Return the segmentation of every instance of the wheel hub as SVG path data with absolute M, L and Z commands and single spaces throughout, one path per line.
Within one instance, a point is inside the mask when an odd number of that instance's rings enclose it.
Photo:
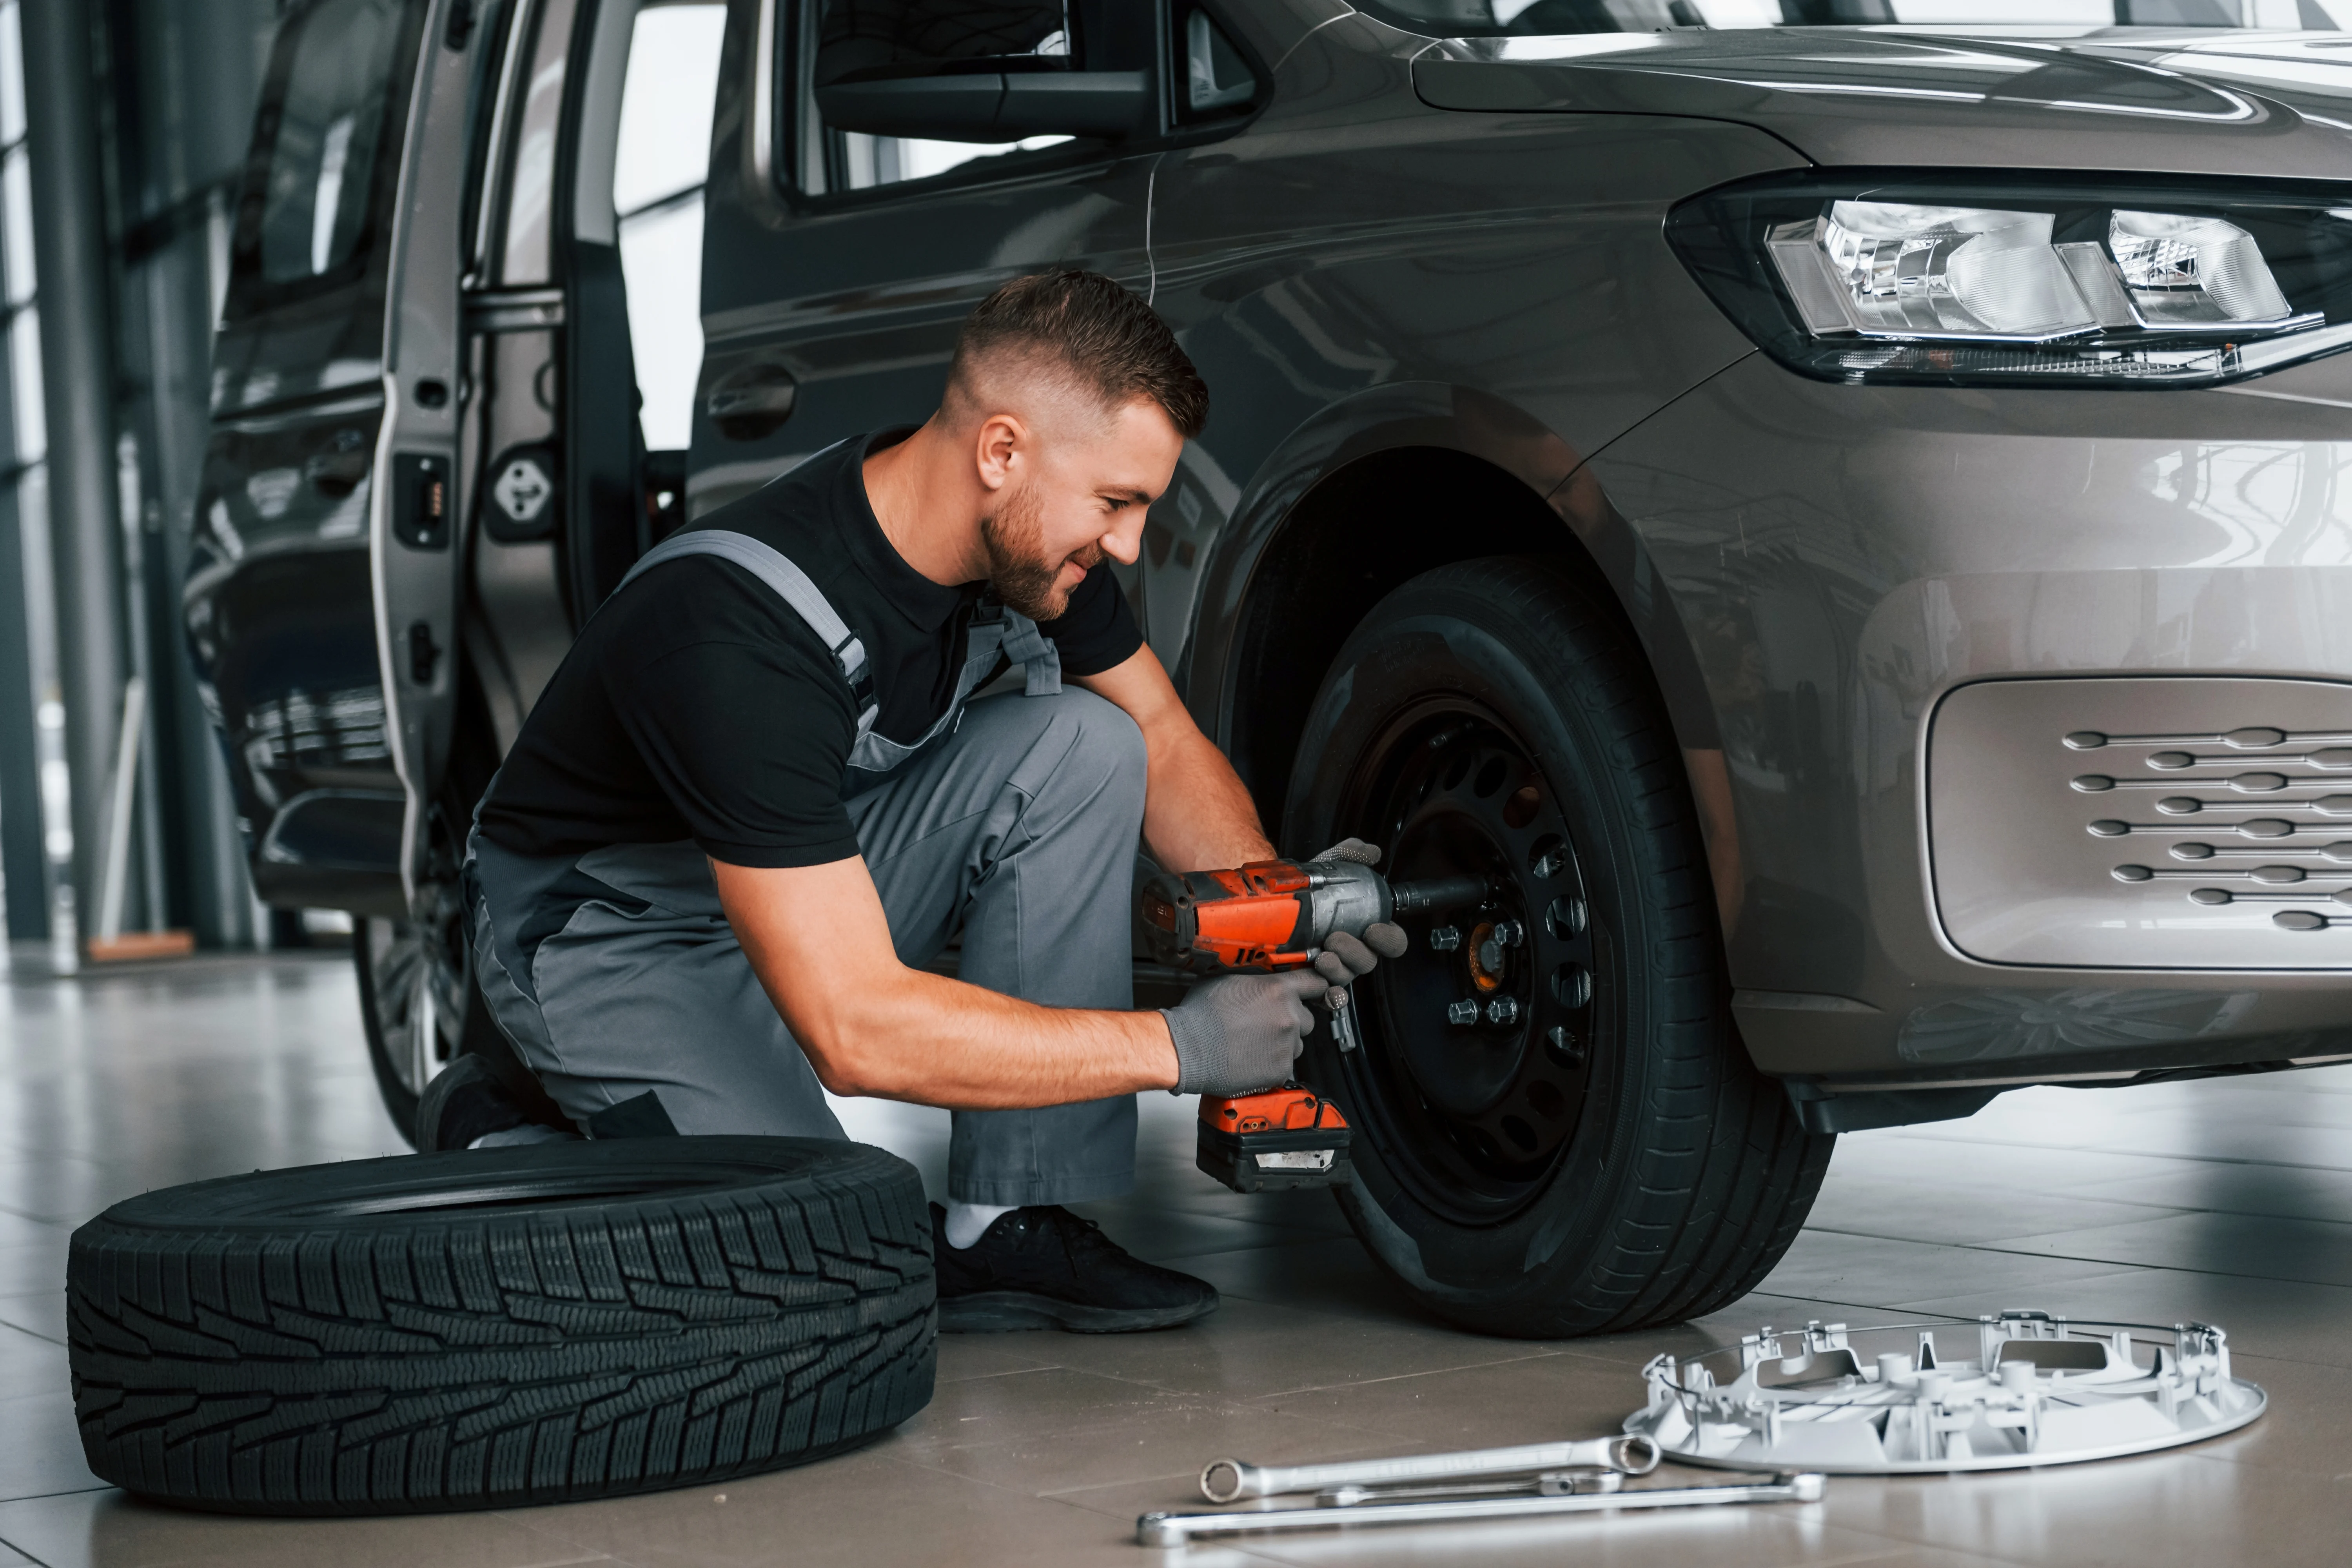
M 1370 788 L 1349 825 L 1392 846 L 1386 867 L 1397 881 L 1483 876 L 1487 890 L 1478 901 L 1404 917 L 1413 940 L 1407 952 L 1370 976 L 1368 1070 L 1377 1085 L 1373 1116 L 1388 1121 L 1426 1185 L 1454 1207 L 1471 1197 L 1480 1209 L 1513 1199 L 1548 1172 L 1574 1131 L 1585 1089 L 1593 1005 L 1592 950 L 1582 880 L 1559 802 L 1522 743 L 1494 718 L 1454 706 L 1402 720 L 1360 777 Z

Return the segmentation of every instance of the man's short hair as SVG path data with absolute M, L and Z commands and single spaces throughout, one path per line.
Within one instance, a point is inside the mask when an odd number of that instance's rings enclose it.
M 968 402 L 980 389 L 979 362 L 1011 354 L 1054 369 L 1112 409 L 1142 397 L 1155 402 L 1187 439 L 1198 436 L 1208 415 L 1206 385 L 1164 321 L 1137 295 L 1108 277 L 1088 270 L 1059 269 L 1015 279 L 983 300 L 963 326 L 948 381 L 951 398 L 961 392 Z

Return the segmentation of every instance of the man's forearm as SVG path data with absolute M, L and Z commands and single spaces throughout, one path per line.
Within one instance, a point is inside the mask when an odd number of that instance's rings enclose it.
M 1229 762 L 1196 725 L 1150 648 L 1144 647 L 1109 671 L 1075 678 L 1077 683 L 1116 703 L 1136 721 L 1147 745 L 1148 775 L 1144 828 L 1145 841 L 1163 868 L 1181 871 L 1227 868 L 1271 858 L 1274 852 L 1248 792 Z
M 1160 744 L 1150 745 L 1144 826 L 1146 842 L 1162 868 L 1178 871 L 1228 868 L 1272 858 L 1276 852 L 1264 832 L 1253 799 L 1226 758 L 1204 735 L 1188 723 Z
M 1169 1028 L 1158 1013 L 1048 1008 L 905 966 L 894 955 L 886 918 L 862 861 L 853 859 L 784 873 L 712 863 L 722 901 L 753 970 L 826 1088 L 838 1094 L 873 1096 L 965 1110 L 1013 1109 L 1054 1105 L 1176 1085 L 1178 1064 Z M 778 920 L 778 910 L 824 908 L 824 920 Z M 783 892 L 780 879 L 789 879 L 797 897 Z
M 962 1110 L 1029 1109 L 1175 1086 L 1178 1066 L 1168 1026 L 1157 1012 L 1129 1013 L 1042 1006 L 921 971 L 902 970 L 894 982 L 870 995 L 829 998 L 819 1016 L 785 1018 L 798 1039 L 825 1043 L 809 1052 L 828 1089 L 838 1094 L 872 1096 Z

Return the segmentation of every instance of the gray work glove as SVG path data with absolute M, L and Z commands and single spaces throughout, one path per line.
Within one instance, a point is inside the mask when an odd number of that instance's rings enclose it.
M 1228 1096 L 1244 1094 L 1277 1086 L 1290 1078 L 1294 1063 L 1316 1021 L 1307 1004 L 1322 993 L 1325 983 L 1319 975 L 1302 969 L 1274 974 L 1232 974 L 1197 983 L 1178 1007 L 1163 1010 L 1180 1064 L 1176 1092 Z
M 1328 939 L 1312 966 L 1329 985 L 1324 1003 L 1335 1012 L 1348 1004 L 1347 985 L 1374 969 L 1380 958 L 1396 959 L 1408 950 L 1408 937 L 1402 926 L 1380 921 L 1365 928 L 1360 939 L 1347 932 L 1337 932 Z M 1352 836 L 1312 858 L 1317 860 L 1344 860 L 1376 867 L 1381 856 L 1378 847 Z

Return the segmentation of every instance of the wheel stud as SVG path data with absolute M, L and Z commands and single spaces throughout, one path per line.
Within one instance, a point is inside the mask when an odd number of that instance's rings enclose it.
M 1432 950 L 1444 952 L 1457 950 L 1461 941 L 1461 933 L 1458 928 L 1450 925 L 1433 928 L 1429 935 L 1429 945 Z
M 1490 1000 L 1486 1007 L 1486 1014 L 1488 1023 L 1498 1026 L 1515 1023 L 1518 1017 L 1519 1008 L 1517 999 L 1510 996 L 1499 996 Z
M 1464 999 L 1455 1001 L 1449 1005 L 1446 1014 L 1449 1023 L 1457 1026 L 1467 1026 L 1476 1024 L 1480 1015 L 1479 1005 L 1474 1000 Z

